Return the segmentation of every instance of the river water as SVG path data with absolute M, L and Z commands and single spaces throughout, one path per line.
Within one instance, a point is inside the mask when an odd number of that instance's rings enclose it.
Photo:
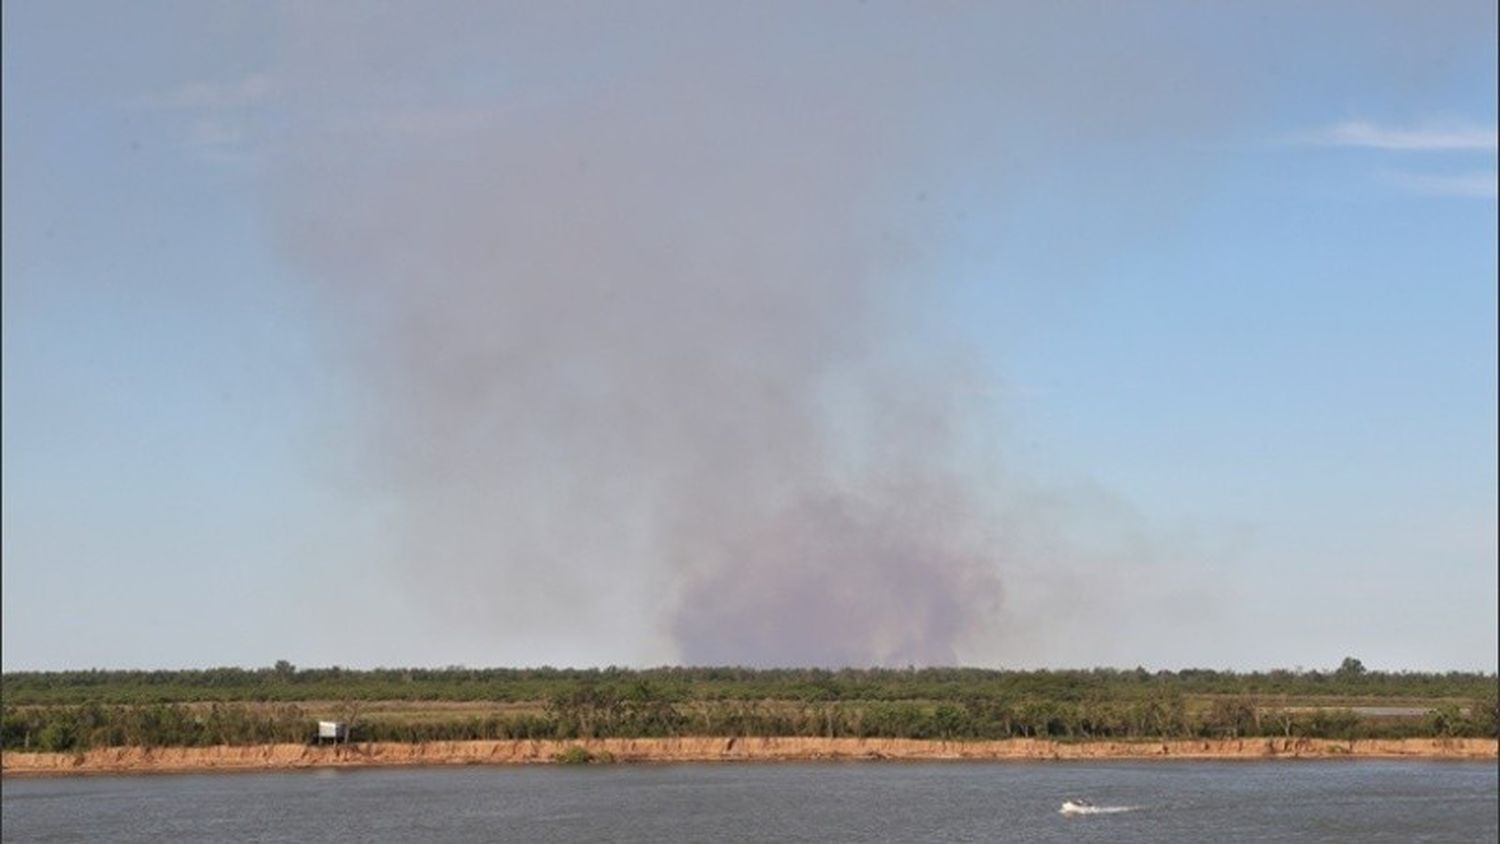
M 523 841 L 755 842 L 891 841 L 1079 841 L 1083 842 L 1230 841 L 1472 842 L 1497 840 L 1497 764 L 1490 762 L 1338 760 L 1334 761 L 1249 761 L 639 764 L 589 767 L 472 767 L 441 769 L 380 769 L 196 775 L 147 775 L 5 780 L 2 786 L 4 841 Z M 1060 802 L 1076 795 L 1105 811 L 1090 815 L 1061 815 Z

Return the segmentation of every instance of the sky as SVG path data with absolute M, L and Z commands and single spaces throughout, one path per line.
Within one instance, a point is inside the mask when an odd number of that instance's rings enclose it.
M 7 2 L 3 5 L 3 641 L 4 670 L 296 665 L 970 665 L 990 667 L 1325 668 L 1352 654 L 1374 669 L 1497 670 L 1497 37 L 1493 3 L 437 3 Z

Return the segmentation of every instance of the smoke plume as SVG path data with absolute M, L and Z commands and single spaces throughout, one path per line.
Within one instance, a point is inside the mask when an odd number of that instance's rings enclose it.
M 924 91 L 907 84 L 911 66 L 854 77 L 879 65 L 868 55 L 806 75 L 808 49 L 745 19 L 748 45 L 722 32 L 704 44 L 637 38 L 640 52 L 621 57 L 575 56 L 577 62 L 610 61 L 610 72 L 579 82 L 555 78 L 483 105 L 388 92 L 344 105 L 286 159 L 281 235 L 345 324 L 350 359 L 368 390 L 361 449 L 389 506 L 392 554 L 408 588 L 442 610 L 497 635 L 525 628 L 542 637 L 615 606 L 636 607 L 687 663 L 844 664 L 953 663 L 957 645 L 997 609 L 1000 570 L 975 526 L 980 504 L 958 475 L 941 345 L 912 342 L 916 269 L 913 119 Z M 336 89 L 349 71 L 347 59 L 306 75 Z M 760 53 L 768 43 L 803 54 L 793 68 Z M 544 60 L 526 69 L 563 72 Z
M 1108 47 L 1123 28 L 1145 45 L 1167 38 L 1108 10 L 1016 15 L 965 7 L 783 6 L 785 14 L 710 5 L 458 7 L 439 14 L 357 14 L 324 4 L 299 8 L 278 86 L 302 108 L 274 168 L 277 235 L 321 295 L 364 392 L 353 444 L 404 589 L 446 620 L 523 651 L 529 643 L 623 641 L 656 631 L 637 658 L 766 665 L 950 663 L 997 622 L 1003 569 L 981 451 L 971 448 L 973 380 L 962 349 L 924 318 L 945 287 L 937 236 L 963 230 L 952 199 L 1031 183 L 1047 149 L 1096 147 L 1101 137 L 1139 154 L 1147 139 L 1212 122 L 1227 89 L 1193 67 L 1194 49 L 1128 55 Z M 1160 160 L 1137 154 L 1135 171 L 1160 196 L 1176 176 Z M 1036 38 L 1075 45 L 1077 50 L 1038 51 Z M 1114 231 L 1137 223 L 1096 210 Z

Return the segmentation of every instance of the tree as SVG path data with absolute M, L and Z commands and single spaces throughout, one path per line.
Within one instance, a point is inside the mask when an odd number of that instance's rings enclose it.
M 1359 659 L 1352 657 L 1345 657 L 1336 672 L 1336 675 L 1342 678 L 1350 678 L 1363 676 L 1367 670 L 1363 664 Z

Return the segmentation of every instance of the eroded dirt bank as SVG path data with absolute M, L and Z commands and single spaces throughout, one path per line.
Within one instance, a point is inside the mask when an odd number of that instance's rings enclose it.
M 982 760 L 1137 758 L 1223 759 L 1368 757 L 1375 758 L 1446 758 L 1493 759 L 1500 755 L 1500 743 L 1492 739 L 1423 739 L 1346 741 L 1299 739 L 1259 739 L 1146 742 L 1105 741 L 1065 743 L 1026 739 L 980 742 L 788 737 L 784 738 L 679 738 L 542 741 L 523 740 L 405 743 L 369 743 L 320 747 L 291 744 L 184 748 L 103 748 L 80 753 L 4 753 L 0 760 L 5 775 L 134 772 L 230 771 L 327 767 L 550 763 L 561 750 L 577 745 L 620 762 L 669 761 L 780 761 L 832 759 L 867 760 L 924 760 L 957 759 Z

